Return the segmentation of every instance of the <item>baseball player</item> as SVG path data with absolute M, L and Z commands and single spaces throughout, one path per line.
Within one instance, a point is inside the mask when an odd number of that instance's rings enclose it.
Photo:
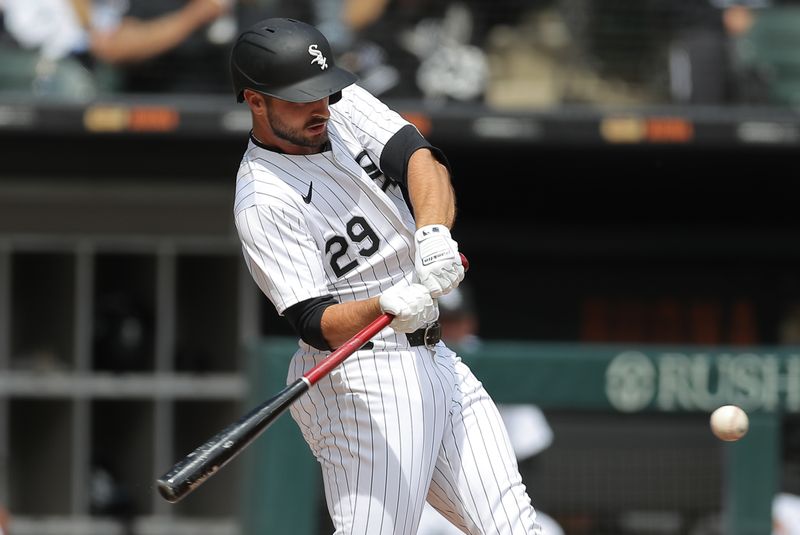
M 464 276 L 457 245 L 449 232 L 456 213 L 447 160 L 411 124 L 356 84 L 356 76 L 336 66 L 328 41 L 315 27 L 290 19 L 267 19 L 242 32 L 232 48 L 231 69 L 236 98 L 249 106 L 254 126 L 237 175 L 234 215 L 246 263 L 256 283 L 300 336 L 299 348 L 291 360 L 288 381 L 292 382 L 382 313 L 395 315 L 391 324 L 292 405 L 292 415 L 321 466 L 327 504 L 337 534 L 416 534 L 425 499 L 467 534 L 541 534 L 498 411 L 479 381 L 440 340 L 436 298 L 456 288 Z

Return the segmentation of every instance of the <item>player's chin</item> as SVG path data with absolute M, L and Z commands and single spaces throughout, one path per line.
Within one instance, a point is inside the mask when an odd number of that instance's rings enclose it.
M 317 147 L 327 143 L 329 139 L 328 135 L 327 130 L 323 130 L 322 132 L 315 135 L 306 136 L 307 146 L 313 146 Z

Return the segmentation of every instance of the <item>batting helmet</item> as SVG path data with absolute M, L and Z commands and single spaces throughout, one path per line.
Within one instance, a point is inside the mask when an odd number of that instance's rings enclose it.
M 230 64 L 234 89 L 238 102 L 242 102 L 244 89 L 249 89 L 287 101 L 300 103 L 313 102 L 330 95 L 331 104 L 341 98 L 341 90 L 356 81 L 357 77 L 348 71 L 336 66 L 330 44 L 321 32 L 310 24 L 287 18 L 272 18 L 261 21 L 240 34 L 232 49 Z

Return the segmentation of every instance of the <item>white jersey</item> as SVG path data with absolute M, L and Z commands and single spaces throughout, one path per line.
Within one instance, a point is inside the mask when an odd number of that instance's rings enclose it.
M 414 270 L 413 246 L 414 220 L 398 184 L 386 184 L 387 178 L 379 173 L 368 174 L 371 165 L 378 166 L 385 143 L 399 130 L 410 123 L 364 90 L 355 85 L 344 89 L 342 99 L 330 107 L 329 135 L 331 150 L 309 155 L 288 155 L 261 148 L 251 139 L 238 172 L 234 212 L 246 262 L 255 281 L 281 314 L 289 307 L 301 301 L 330 294 L 341 303 L 376 296 L 403 280 L 410 284 Z M 408 341 L 388 328 L 373 340 L 377 348 L 381 342 L 406 346 Z

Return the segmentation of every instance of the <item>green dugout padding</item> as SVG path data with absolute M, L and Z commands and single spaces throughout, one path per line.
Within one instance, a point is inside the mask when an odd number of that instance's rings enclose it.
M 657 347 L 487 342 L 476 352 L 461 354 L 498 403 L 534 403 L 546 409 L 616 412 L 620 413 L 663 412 L 710 412 L 720 404 L 735 403 L 749 411 L 752 429 L 742 441 L 724 445 L 724 533 L 731 535 L 763 535 L 771 532 L 771 501 L 778 488 L 781 413 L 800 412 L 800 349 L 763 347 Z M 320 470 L 288 412 L 250 446 L 243 457 L 248 475 L 244 494 L 248 499 L 244 531 L 248 535 L 319 535 Z M 251 353 L 252 405 L 278 392 L 285 384 L 288 361 L 297 347 L 294 339 L 276 338 L 263 340 Z

